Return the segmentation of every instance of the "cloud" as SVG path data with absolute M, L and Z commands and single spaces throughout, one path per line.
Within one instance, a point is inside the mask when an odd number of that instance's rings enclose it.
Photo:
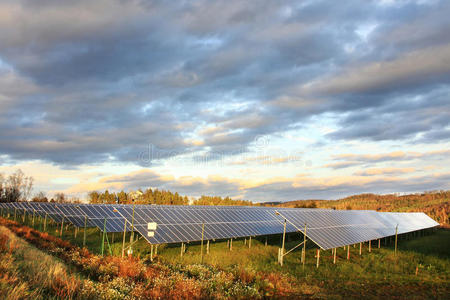
M 446 173 L 434 173 L 424 176 L 413 175 L 414 170 L 410 168 L 378 168 L 376 169 L 369 169 L 362 173 L 349 176 L 336 176 L 314 177 L 304 173 L 294 177 L 273 177 L 262 180 L 255 180 L 248 178 L 229 178 L 217 175 L 203 177 L 162 175 L 154 171 L 145 169 L 122 175 L 106 176 L 92 182 L 76 184 L 67 190 L 68 193 L 85 193 L 92 190 L 103 190 L 107 189 L 111 191 L 144 189 L 149 188 L 167 189 L 185 195 L 198 197 L 202 195 L 229 196 L 256 202 L 273 201 L 284 201 L 300 199 L 336 199 L 357 193 L 369 192 L 378 193 L 411 192 L 419 192 L 427 190 L 444 189 L 450 188 L 448 181 L 450 174 Z M 406 175 L 401 177 L 393 176 L 398 174 Z
M 144 169 L 123 175 L 107 176 L 102 178 L 98 181 L 78 184 L 73 186 L 66 191 L 69 193 L 75 193 L 82 194 L 94 190 L 102 191 L 108 189 L 114 191 L 124 190 L 128 191 L 133 190 L 151 188 L 166 189 L 180 194 L 198 197 L 202 195 L 227 196 L 236 196 L 240 194 L 240 187 L 236 180 L 229 179 L 219 176 L 210 176 L 206 178 L 187 176 L 176 178 L 172 176 L 159 174 L 153 171 Z
M 354 154 L 350 153 L 340 154 L 334 156 L 334 160 L 344 160 L 344 165 L 350 162 L 356 164 L 357 162 L 362 163 L 373 163 L 399 161 L 410 161 L 416 159 L 424 158 L 429 159 L 435 159 L 444 158 L 450 155 L 450 150 L 433 150 L 435 151 L 421 152 L 415 152 L 395 151 L 386 153 L 372 154 Z
M 369 168 L 362 171 L 355 172 L 355 175 L 362 176 L 368 176 L 387 175 L 398 175 L 412 173 L 416 171 L 414 168 Z
M 306 93 L 316 93 L 330 95 L 353 93 L 385 93 L 390 90 L 398 90 L 407 87 L 414 87 L 418 84 L 423 84 L 425 80 L 435 83 L 447 83 L 450 71 L 450 44 L 441 46 L 431 47 L 407 53 L 396 59 L 391 61 L 376 62 L 365 65 L 353 67 L 331 78 L 327 78 L 307 87 Z
M 211 157 L 232 157 L 256 150 L 259 137 L 272 137 L 281 147 L 307 147 L 312 155 L 320 149 L 346 143 L 374 142 L 382 149 L 386 142 L 408 145 L 430 144 L 445 149 L 450 135 L 448 102 L 450 70 L 449 1 L 435 1 L 425 4 L 420 1 L 406 1 L 387 6 L 371 1 L 306 1 L 264 1 L 260 4 L 231 0 L 183 2 L 145 1 L 51 1 L 7 0 L 0 3 L 0 155 L 16 162 L 34 160 L 68 168 L 107 163 L 152 167 L 176 156 L 191 153 L 194 161 L 200 152 Z M 348 157 L 321 164 L 333 171 L 366 163 L 427 158 L 404 152 L 404 157 Z M 211 180 L 207 182 L 196 180 L 198 191 L 216 190 L 222 194 L 236 188 L 235 181 Z M 304 130 L 311 145 L 286 140 L 282 134 Z M 171 186 L 164 179 L 148 175 L 150 179 L 134 178 L 138 182 Z M 116 182 L 100 182 L 101 186 L 128 186 L 120 180 Z M 333 130 L 325 132 L 310 128 L 324 123 Z M 281 190 L 290 183 L 266 183 Z M 193 192 L 195 185 L 178 185 L 174 186 Z M 280 156 L 277 163 L 287 166 L 291 163 Z

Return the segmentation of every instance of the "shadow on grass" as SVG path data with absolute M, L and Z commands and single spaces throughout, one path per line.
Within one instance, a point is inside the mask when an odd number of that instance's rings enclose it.
M 438 229 L 436 232 L 430 235 L 420 237 L 405 241 L 399 241 L 399 249 L 413 252 L 426 255 L 434 255 L 439 257 L 444 258 L 450 259 L 450 229 Z

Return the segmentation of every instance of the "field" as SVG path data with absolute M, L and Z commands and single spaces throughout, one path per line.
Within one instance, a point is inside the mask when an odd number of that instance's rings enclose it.
M 442 229 L 419 236 L 402 236 L 399 241 L 399 250 L 396 257 L 389 241 L 382 240 L 380 250 L 376 241 L 372 245 L 372 252 L 368 253 L 368 243 L 364 245 L 361 257 L 359 253 L 359 246 L 350 247 L 350 260 L 346 260 L 347 249 L 339 248 L 337 262 L 334 266 L 331 251 L 321 251 L 320 266 L 316 267 L 316 250 L 310 241 L 307 251 L 305 267 L 300 263 L 300 251 L 294 251 L 286 256 L 284 266 L 277 265 L 277 253 L 280 243 L 280 235 L 269 238 L 266 247 L 264 238 L 254 239 L 250 248 L 244 239 L 234 240 L 232 250 L 227 247 L 227 241 L 211 242 L 209 255 L 204 245 L 204 261 L 201 265 L 200 244 L 188 244 L 185 254 L 180 258 L 180 245 L 161 245 L 155 258 L 151 262 L 149 245 L 141 239 L 133 249 L 135 258 L 120 259 L 122 235 L 116 234 L 110 248 L 115 256 L 101 256 L 101 232 L 95 229 L 87 229 L 86 249 L 81 249 L 83 241 L 83 230 L 79 231 L 75 239 L 74 228 L 69 226 L 63 231 L 63 240 L 59 240 L 59 227 L 50 223 L 46 234 L 7 219 L 0 219 L 0 298 L 15 299 L 29 298 L 118 299 L 139 299 L 164 297 L 179 298 L 260 298 L 268 297 L 281 298 L 377 298 L 381 297 L 423 299 L 446 299 L 450 293 L 450 230 Z M 287 249 L 291 248 L 301 239 L 300 235 L 290 234 Z M 108 233 L 108 240 L 112 241 L 113 235 Z M 109 253 L 109 248 L 106 244 L 104 253 Z M 33 227 L 40 228 L 40 223 L 36 222 Z

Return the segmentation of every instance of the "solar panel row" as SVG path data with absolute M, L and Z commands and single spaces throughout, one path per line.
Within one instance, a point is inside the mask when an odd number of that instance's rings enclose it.
M 318 209 L 303 209 L 260 207 L 228 206 L 200 206 L 136 205 L 103 204 L 66 204 L 20 202 L 16 203 L 0 203 L 0 207 L 4 208 L 13 209 L 22 214 L 32 212 L 42 216 L 46 215 L 57 222 L 65 220 L 79 227 L 96 227 L 107 232 L 122 232 L 125 227 L 127 231 L 138 231 L 150 244 L 155 244 L 198 241 L 202 239 L 202 226 L 204 230 L 203 234 L 204 240 L 221 239 L 278 234 L 282 233 L 284 220 L 286 220 L 286 232 L 304 232 L 305 225 L 307 229 L 307 236 L 322 249 L 328 249 L 372 240 L 394 235 L 397 225 L 399 234 L 433 227 L 440 225 L 423 213 L 387 213 L 371 211 L 345 211 Z M 149 236 L 147 227 L 148 223 L 156 223 L 157 227 L 153 235 Z

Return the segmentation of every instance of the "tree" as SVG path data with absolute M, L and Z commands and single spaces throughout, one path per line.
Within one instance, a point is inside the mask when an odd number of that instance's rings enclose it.
M 48 202 L 48 198 L 47 198 L 45 193 L 42 191 L 41 191 L 35 195 L 32 199 L 33 202 Z
M 56 193 L 55 196 L 55 202 L 58 203 L 63 203 L 67 202 L 66 199 L 66 197 L 64 193 L 60 192 L 58 193 Z
M 0 202 L 11 202 L 26 201 L 28 198 L 31 192 L 33 184 L 33 179 L 31 176 L 27 177 L 25 175 L 19 168 L 18 170 L 9 176 L 6 181 L 2 174 L 0 177 Z
M 100 203 L 100 194 L 96 191 L 91 191 L 91 193 L 90 191 L 88 195 L 89 201 L 89 203 L 93 204 L 97 204 Z

